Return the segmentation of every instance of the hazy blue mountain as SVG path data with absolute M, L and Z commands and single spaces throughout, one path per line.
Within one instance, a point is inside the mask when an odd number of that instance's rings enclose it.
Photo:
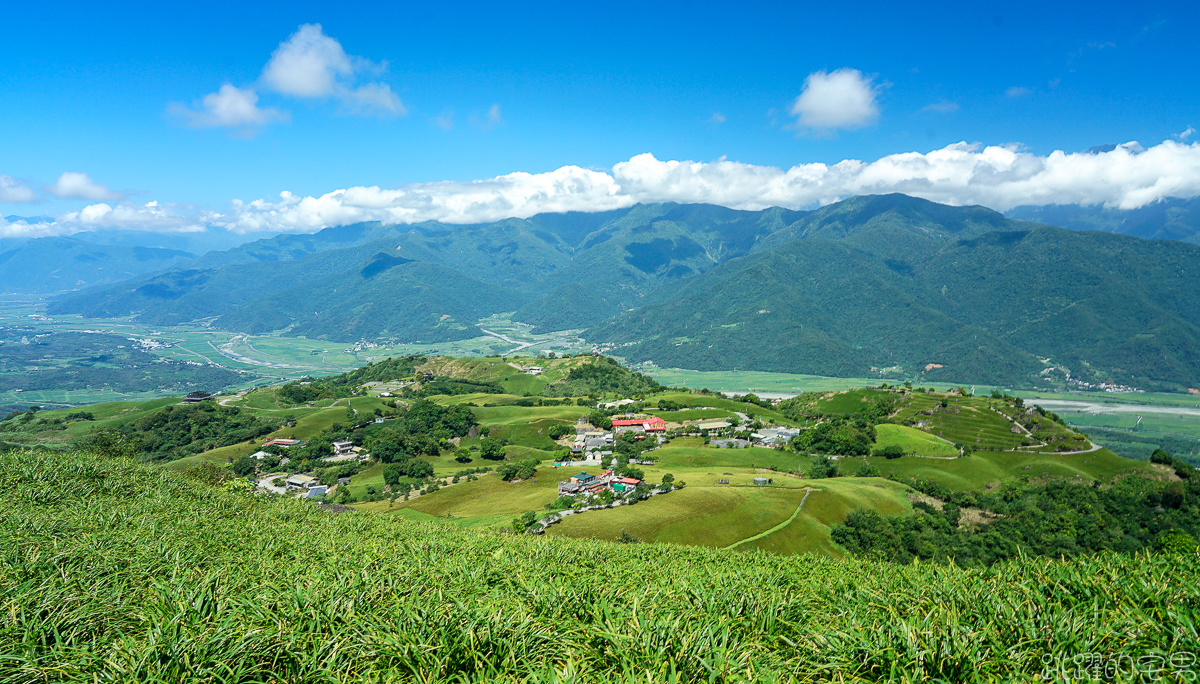
M 195 255 L 184 251 L 159 247 L 100 245 L 72 237 L 45 237 L 41 238 L 9 238 L 0 240 L 0 291 L 12 293 L 47 293 L 75 289 L 90 285 L 119 282 L 145 273 L 162 270 L 192 260 Z
M 1076 230 L 1092 230 L 1129 235 L 1150 239 L 1168 239 L 1200 243 L 1200 197 L 1186 200 L 1169 199 L 1137 209 L 1123 210 L 1100 206 L 1054 205 L 1035 207 L 1018 207 L 1005 214 L 1011 218 L 1036 222 Z

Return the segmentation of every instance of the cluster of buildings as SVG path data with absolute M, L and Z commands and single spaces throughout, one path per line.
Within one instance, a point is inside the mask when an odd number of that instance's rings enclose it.
M 616 476 L 610 468 L 597 477 L 582 471 L 572 476 L 566 481 L 559 483 L 558 492 L 560 496 L 571 496 L 594 495 L 606 490 L 619 494 L 623 494 L 634 489 L 643 483 L 640 479 Z

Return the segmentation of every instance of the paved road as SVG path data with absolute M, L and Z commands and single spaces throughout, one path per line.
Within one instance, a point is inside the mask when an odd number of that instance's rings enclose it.
M 276 474 L 271 474 L 264 478 L 259 480 L 257 484 L 259 488 L 263 489 L 269 492 L 277 494 L 286 494 L 286 489 L 273 484 L 273 481 L 277 479 L 286 477 L 286 474 L 282 473 L 274 473 Z

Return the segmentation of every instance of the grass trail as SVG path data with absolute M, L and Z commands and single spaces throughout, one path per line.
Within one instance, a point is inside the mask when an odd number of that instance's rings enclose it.
M 734 543 L 724 548 L 727 550 L 733 549 L 742 544 L 754 541 L 786 527 L 794 521 L 800 513 L 806 500 L 811 493 L 816 490 L 810 488 L 806 490 L 804 495 L 796 509 L 788 519 L 762 532 Z

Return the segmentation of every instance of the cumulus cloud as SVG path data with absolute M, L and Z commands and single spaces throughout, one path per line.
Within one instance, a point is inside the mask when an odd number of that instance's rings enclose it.
M 719 112 L 714 112 L 710 118 L 707 121 L 712 124 L 717 125 L 723 124 L 728 118 Z
M 903 193 L 951 205 L 983 205 L 1002 212 L 1020 205 L 1077 204 L 1134 209 L 1168 198 L 1200 197 L 1200 144 L 1169 140 L 1145 149 L 1135 142 L 1084 152 L 1037 155 L 1015 145 L 985 146 L 961 142 L 928 152 L 911 152 L 889 155 L 873 161 L 847 159 L 834 164 L 806 163 L 784 169 L 719 159 L 709 162 L 662 160 L 645 153 L 616 164 L 609 172 L 567 166 L 544 173 L 512 173 L 480 181 L 419 183 L 393 188 L 356 186 L 316 196 L 301 196 L 285 191 L 276 199 L 233 202 L 230 211 L 195 213 L 179 206 L 99 202 L 44 223 L 0 223 L 0 235 L 60 234 L 103 228 L 179 231 L 204 230 L 206 226 L 241 232 L 314 232 L 323 228 L 370 220 L 401 224 L 429 221 L 477 223 L 549 212 L 612 210 L 641 202 L 711 203 L 739 209 L 756 210 L 773 206 L 803 209 L 828 204 L 855 195 Z
M 258 200 L 246 203 L 235 201 L 231 212 L 207 214 L 204 219 L 210 224 L 239 232 L 274 231 L 312 232 L 330 226 L 369 220 L 377 220 L 392 223 L 412 223 L 431 220 L 458 223 L 486 222 L 512 217 L 526 217 L 545 212 L 602 211 L 631 205 L 636 201 L 624 194 L 611 175 L 574 166 L 566 166 L 550 172 L 535 174 L 520 172 L 474 182 L 441 182 L 406 185 L 400 188 L 356 187 L 334 191 L 318 197 L 300 197 L 285 191 L 277 201 Z
M 900 192 L 952 205 L 984 205 L 1003 212 L 1019 205 L 1084 204 L 1133 209 L 1169 197 L 1200 197 L 1200 143 L 1186 144 L 1170 140 L 1145 150 L 1131 142 L 1100 154 L 1054 152 L 1042 157 L 1013 146 L 983 146 L 959 143 L 926 153 L 914 152 L 890 155 L 871 162 L 849 159 L 834 164 L 810 163 L 783 169 L 720 159 L 712 162 L 661 160 L 645 153 L 615 165 L 610 174 L 571 166 L 540 174 L 516 173 L 481 181 L 414 184 L 394 189 L 355 187 L 334 191 L 318 197 L 300 197 L 284 191 L 278 201 L 235 202 L 231 212 L 206 215 L 206 222 L 240 232 L 267 231 L 315 231 L 328 226 L 370 220 L 401 224 L 432 220 L 453 223 L 476 223 L 548 212 L 609 210 L 642 202 L 705 202 L 751 211 L 772 206 L 811 208 L 856 195 Z
M 157 232 L 199 232 L 208 229 L 204 224 L 178 207 L 152 201 L 141 205 L 124 202 L 115 205 L 104 202 L 89 205 L 77 211 L 65 213 L 47 221 L 29 221 L 21 220 L 10 222 L 0 218 L 0 237 L 42 237 L 71 234 L 83 231 L 111 229 L 152 231 Z
M 12 177 L 7 175 L 0 175 L 0 203 L 23 203 L 36 201 L 37 197 L 33 190 L 22 184 Z
M 819 71 L 811 73 L 806 79 L 803 91 L 791 105 L 790 113 L 797 118 L 797 123 L 803 127 L 813 129 L 857 128 L 871 124 L 878 118 L 879 110 L 876 102 L 877 86 L 858 69 L 843 68 L 830 72 Z
M 252 132 L 267 124 L 289 120 L 289 114 L 273 108 L 263 108 L 258 106 L 258 94 L 251 88 L 239 88 L 227 83 L 216 92 L 204 96 L 201 101 L 190 108 L 180 103 L 171 103 L 168 107 L 168 112 L 184 121 L 189 126 L 203 128 L 221 127 L 239 129 L 246 132 Z
M 386 70 L 386 64 L 376 64 L 362 57 L 348 55 L 337 40 L 324 34 L 320 24 L 304 24 L 276 49 L 262 72 L 261 82 L 268 88 L 278 93 L 298 98 L 338 99 L 349 113 L 393 116 L 407 114 L 406 109 L 400 99 L 385 82 L 371 81 L 360 85 L 356 82 L 361 76 L 378 74 Z
M 94 182 L 86 173 L 76 172 L 63 172 L 55 183 L 47 189 L 55 197 L 67 199 L 83 199 L 92 201 L 121 199 L 124 195 L 113 191 L 101 184 Z
M 1030 88 L 1022 86 L 1013 86 L 1005 89 L 1005 95 L 1010 98 L 1018 98 L 1030 95 L 1032 91 Z

